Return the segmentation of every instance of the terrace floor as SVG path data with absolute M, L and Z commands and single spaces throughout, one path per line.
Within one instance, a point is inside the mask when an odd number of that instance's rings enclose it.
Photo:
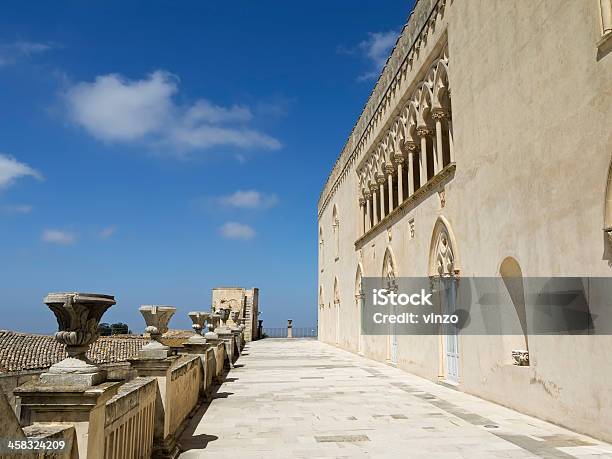
M 412 375 L 403 371 L 335 348 L 314 340 L 265 339 L 249 344 L 210 404 L 201 408 L 191 421 L 180 441 L 183 459 L 204 457 L 225 458 L 395 458 L 588 458 L 612 458 L 612 446 L 534 418 Z

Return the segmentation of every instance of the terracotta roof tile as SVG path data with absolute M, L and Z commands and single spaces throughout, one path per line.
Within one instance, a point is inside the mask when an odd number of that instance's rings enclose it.
M 10 331 L 0 330 L 0 373 L 47 368 L 52 365 L 67 357 L 64 346 L 56 342 L 53 336 L 30 334 Z M 101 337 L 91 346 L 88 356 L 94 363 L 113 363 L 126 361 L 128 358 L 135 357 L 140 349 L 149 342 L 148 338 L 138 335 L 114 335 L 116 336 Z

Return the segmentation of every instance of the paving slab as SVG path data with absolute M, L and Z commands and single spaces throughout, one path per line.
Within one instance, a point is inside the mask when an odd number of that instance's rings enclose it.
M 422 458 L 612 458 L 611 445 L 413 375 L 399 369 L 361 357 L 315 340 L 303 339 L 288 340 L 266 339 L 249 343 L 248 348 L 210 403 L 201 407 L 191 420 L 180 441 L 183 459 L 212 457 L 217 458 Z

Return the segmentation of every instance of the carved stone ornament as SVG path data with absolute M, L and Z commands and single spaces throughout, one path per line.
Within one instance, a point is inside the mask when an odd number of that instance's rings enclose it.
M 438 191 L 439 198 L 440 200 L 440 204 L 442 208 L 445 207 L 446 201 L 446 193 L 444 188 L 442 188 L 442 189 Z
M 219 327 L 221 317 L 219 313 L 215 312 L 210 315 L 210 319 L 208 323 L 208 332 L 206 332 L 205 337 L 207 340 L 214 340 L 218 339 L 218 335 L 215 332 L 216 328 Z
M 529 358 L 529 352 L 526 350 L 513 350 L 511 351 L 514 362 L 515 365 L 520 366 L 529 366 L 530 363 Z
M 421 137 L 425 137 L 429 135 L 430 135 L 430 130 L 423 126 L 419 126 L 418 128 L 417 126 L 417 135 Z
M 231 317 L 233 324 L 232 330 L 238 328 L 239 317 L 240 313 L 237 311 L 231 311 Z
M 41 375 L 40 379 L 42 383 L 83 385 L 90 386 L 105 381 L 105 373 L 89 361 L 86 354 L 91 344 L 99 338 L 98 325 L 103 315 L 107 309 L 116 303 L 113 296 L 89 293 L 67 292 L 49 293 L 44 299 L 45 304 L 50 308 L 56 317 L 59 329 L 54 338 L 60 343 L 66 346 L 67 358 L 55 364 L 49 368 L 48 372 Z
M 455 274 L 454 266 L 455 258 L 452 248 L 450 244 L 450 238 L 445 228 L 439 232 L 436 247 L 436 269 L 439 276 L 450 276 Z
M 205 338 L 201 335 L 205 332 L 206 324 L 210 318 L 210 313 L 197 311 L 189 312 L 188 315 L 191 319 L 193 323 L 192 327 L 197 334 L 188 339 L 188 342 L 194 342 L 196 343 L 205 342 Z
M 446 116 L 446 112 L 443 110 L 438 109 L 433 111 L 432 112 L 432 118 L 435 120 L 441 120 L 445 118 Z
M 410 239 L 414 239 L 415 235 L 415 223 L 414 218 L 413 218 L 408 221 L 410 237 Z
M 223 332 L 229 332 L 229 328 L 227 325 L 227 320 L 229 319 L 230 315 L 230 311 L 231 311 L 229 307 L 221 307 L 216 311 L 219 315 L 221 324 L 220 325 L 220 326 L 216 328 L 216 333 Z
M 168 331 L 168 323 L 176 311 L 176 308 L 171 306 L 147 305 L 142 305 L 139 309 L 147 325 L 145 332 L 150 334 L 152 341 L 146 345 L 140 350 L 139 355 L 141 358 L 160 359 L 167 358 L 170 354 L 170 348 L 161 342 L 162 335 Z

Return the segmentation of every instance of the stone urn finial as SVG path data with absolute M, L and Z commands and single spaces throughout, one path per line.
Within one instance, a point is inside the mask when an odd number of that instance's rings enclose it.
M 195 312 L 189 312 L 188 314 L 191 319 L 193 323 L 192 327 L 198 335 L 202 335 L 204 329 L 206 324 L 210 319 L 211 314 L 204 312 L 197 311 Z
M 233 324 L 233 329 L 237 329 L 239 324 L 239 317 L 240 313 L 237 311 L 231 311 L 231 317 Z
M 230 313 L 230 309 L 228 308 L 219 308 L 218 312 L 220 316 L 221 326 L 218 328 L 227 328 L 227 320 L 229 319 Z
M 214 312 L 210 314 L 210 319 L 208 323 L 208 331 L 210 332 L 214 332 L 214 331 L 218 326 L 219 328 L 220 320 L 220 315 L 218 312 Z
M 139 352 L 139 356 L 143 358 L 149 358 L 156 359 L 168 357 L 170 354 L 170 348 L 161 342 L 162 335 L 168 331 L 168 323 L 176 311 L 176 308 L 171 306 L 147 305 L 143 305 L 139 309 L 146 323 L 145 332 L 150 334 L 152 341 L 143 347 Z
M 191 319 L 193 323 L 192 327 L 197 334 L 188 339 L 188 342 L 195 343 L 205 343 L 206 341 L 202 334 L 206 327 L 206 324 L 210 319 L 211 314 L 205 312 L 196 311 L 192 312 L 187 313 Z
M 215 329 L 219 326 L 220 318 L 220 314 L 217 312 L 215 312 L 211 314 L 208 322 L 208 331 L 205 335 L 206 340 L 214 340 L 218 339 L 218 335 L 215 333 Z
M 103 370 L 90 362 L 86 355 L 89 348 L 99 337 L 98 325 L 105 311 L 117 302 L 112 295 L 72 292 L 48 293 L 43 301 L 52 311 L 56 317 L 59 329 L 54 338 L 60 343 L 65 345 L 68 357 L 50 367 L 47 373 L 43 373 L 40 378 L 41 382 L 60 385 L 67 384 L 84 385 L 89 386 L 98 384 L 104 381 L 106 376 Z
M 246 328 L 246 320 L 247 319 L 243 318 L 241 320 L 240 318 L 240 323 L 239 327 L 242 331 L 243 330 Z

